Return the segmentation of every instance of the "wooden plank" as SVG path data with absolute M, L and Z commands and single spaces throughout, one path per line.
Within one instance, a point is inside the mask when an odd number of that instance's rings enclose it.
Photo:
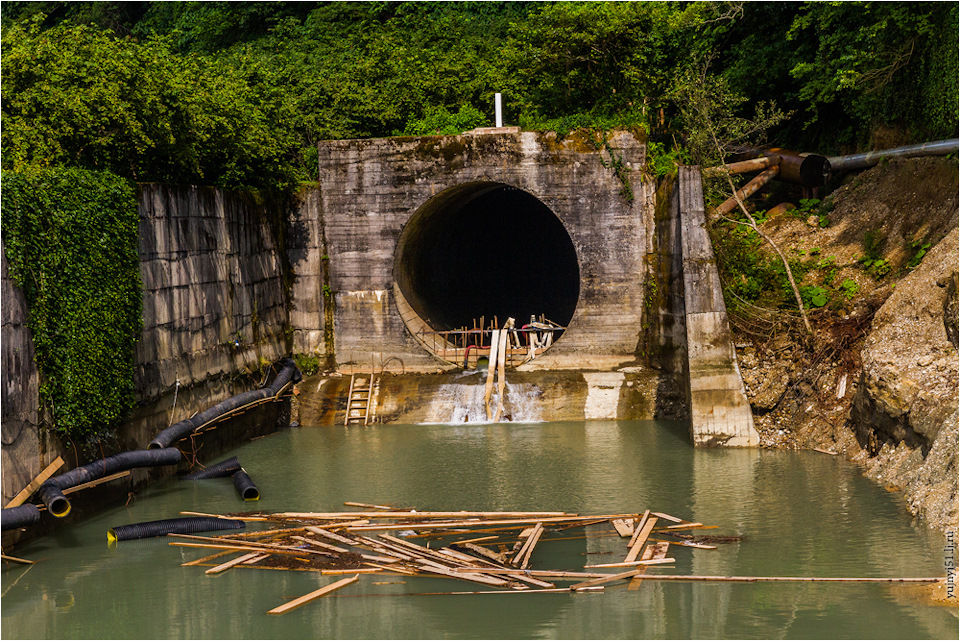
M 439 552 L 452 555 L 462 561 L 474 564 L 479 563 L 487 567 L 497 568 L 503 566 L 496 566 L 491 562 L 464 554 L 449 548 L 442 548 Z M 554 584 L 522 574 L 513 575 L 514 579 L 542 588 L 555 588 Z
M 328 539 L 348 545 L 356 545 L 356 539 L 351 539 L 338 534 L 316 526 L 307 526 L 305 529 L 310 532 L 321 536 Z
M 596 519 L 585 519 L 581 517 L 553 517 L 549 518 L 523 519 L 510 519 L 479 521 L 432 521 L 412 523 L 373 524 L 349 528 L 353 532 L 404 529 L 414 529 L 418 530 L 444 528 L 487 527 L 493 525 L 519 525 L 538 522 L 547 523 L 565 523 L 591 521 Z M 612 517 L 620 518 L 625 515 L 608 515 L 600 520 L 608 520 Z
M 4 554 L 0 554 L 0 558 L 4 561 L 25 565 L 32 565 L 36 563 L 35 561 L 19 558 Z
M 508 327 L 512 326 L 513 319 L 509 318 L 504 328 L 501 332 L 497 367 L 498 377 L 497 385 L 498 389 L 498 398 L 497 407 L 494 413 L 493 422 L 499 422 L 504 412 L 504 393 L 506 381 L 505 380 L 505 369 L 507 354 L 507 340 L 509 336 Z
M 326 550 L 343 554 L 351 552 L 347 549 L 343 548 L 311 539 L 307 537 L 299 536 L 291 536 L 292 539 L 301 541 Z
M 676 562 L 674 558 L 666 557 L 661 559 L 638 560 L 634 561 L 604 564 L 585 565 L 584 569 L 609 568 L 643 566 L 667 564 Z
M 637 559 L 650 533 L 658 521 L 658 517 L 653 517 L 648 519 L 645 525 L 640 530 L 635 542 L 623 562 L 631 562 Z
M 354 502 L 343 502 L 343 505 L 347 506 L 356 507 L 361 507 L 373 509 L 383 510 L 390 511 L 394 509 L 393 507 L 389 506 L 383 506 L 374 504 L 370 504 Z
M 508 581 L 483 574 L 476 573 L 476 569 L 472 572 L 458 572 L 451 568 L 442 566 L 438 564 L 432 564 L 424 563 L 417 566 L 422 572 L 436 574 L 446 577 L 465 580 L 488 585 L 509 585 Z
M 485 541 L 494 540 L 500 538 L 499 536 L 495 535 L 488 536 L 480 537 L 455 542 L 456 545 L 460 545 L 473 544 L 478 542 Z
M 570 571 L 548 570 L 524 570 L 517 568 L 491 568 L 476 567 L 472 568 L 455 568 L 454 572 L 482 572 L 489 575 L 524 575 L 542 578 L 549 578 L 561 580 L 577 580 L 587 578 L 601 578 L 610 576 L 610 573 Z
M 351 584 L 359 580 L 359 574 L 355 574 L 354 576 L 342 579 L 334 582 L 315 591 L 268 611 L 268 614 L 280 615 L 299 607 L 313 600 Z
M 25 487 L 6 504 L 5 509 L 19 506 L 25 502 L 43 483 L 50 479 L 53 475 L 64 463 L 63 458 L 59 456 L 46 467 Z
M 227 550 L 214 553 L 210 555 L 186 562 L 182 563 L 181 567 L 201 565 L 208 564 L 209 561 L 229 555 L 236 551 Z
M 526 518 L 530 523 L 543 518 L 562 517 L 587 519 L 604 518 L 622 518 L 634 516 L 630 514 L 622 514 L 602 515 L 585 517 L 576 513 L 564 512 L 479 511 L 432 511 L 398 510 L 390 512 L 282 512 L 261 516 L 255 518 L 262 520 L 309 518 L 323 520 L 386 519 L 399 519 L 414 518 L 419 519 L 458 518 L 463 519 L 474 518 L 481 519 Z M 181 512 L 183 514 L 194 514 L 204 516 L 217 516 L 208 514 Z M 243 518 L 241 517 L 221 517 L 225 518 Z M 330 528 L 330 523 L 324 527 Z
M 634 524 L 632 520 L 624 519 L 612 519 L 611 522 L 621 537 L 632 537 L 634 530 Z
M 125 470 L 127 471 L 120 472 L 72 487 L 62 490 L 63 495 L 68 495 L 81 490 L 86 489 L 121 478 L 131 475 L 131 470 Z
M 636 542 L 637 539 L 641 531 L 645 525 L 650 516 L 650 511 L 646 510 L 640 518 L 635 526 L 633 534 L 628 545 L 628 548 L 632 548 Z
M 641 556 L 641 560 L 649 560 L 666 558 L 669 545 L 667 542 L 659 542 L 648 544 Z M 628 590 L 635 591 L 639 589 L 643 574 L 640 574 L 633 578 L 628 585 Z
M 252 552 L 240 556 L 212 568 L 206 570 L 204 574 L 218 574 L 237 565 L 246 562 L 266 558 L 270 555 L 258 552 Z
M 523 550 L 521 555 L 518 555 L 519 563 L 519 567 L 522 569 L 526 569 L 529 565 L 533 550 L 542 536 L 544 531 L 543 525 L 541 523 L 537 523 L 534 531 L 528 539 Z M 513 564 L 517 565 L 516 560 Z
M 602 578 L 598 578 L 571 585 L 568 589 L 572 591 L 582 590 L 581 589 L 595 586 L 629 578 L 646 571 L 646 569 L 643 567 L 618 574 L 608 575 Z
M 706 581 L 729 582 L 829 582 L 852 583 L 933 583 L 947 580 L 947 576 L 934 577 L 799 577 L 755 576 L 686 575 L 645 575 L 644 581 Z M 628 575 L 632 573 L 624 573 L 624 575 L 613 575 L 618 576 Z
M 676 517 L 660 512 L 651 512 L 651 516 L 652 515 L 665 520 L 670 521 L 674 523 L 684 523 L 683 519 Z
M 484 404 L 488 421 L 493 419 L 493 413 L 490 407 L 490 396 L 492 394 L 497 361 L 497 353 L 499 346 L 500 329 L 492 329 L 490 355 L 488 361 L 488 369 L 484 394 Z

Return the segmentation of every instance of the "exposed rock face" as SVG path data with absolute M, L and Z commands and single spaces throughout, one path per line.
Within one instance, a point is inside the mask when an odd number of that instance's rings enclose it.
M 894 291 L 877 313 L 862 351 L 863 371 L 851 413 L 851 424 L 864 451 L 859 457 L 866 465 L 870 475 L 885 483 L 902 487 L 913 509 L 935 527 L 944 528 L 957 525 L 958 457 L 958 358 L 955 335 L 947 335 L 957 324 L 956 281 L 957 275 L 958 231 L 955 227 L 926 257 L 917 269 L 898 283 Z

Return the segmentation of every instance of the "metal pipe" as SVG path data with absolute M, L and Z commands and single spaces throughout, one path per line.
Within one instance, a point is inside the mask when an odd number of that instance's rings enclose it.
M 741 202 L 757 191 L 761 187 L 777 176 L 780 169 L 780 165 L 774 165 L 755 177 L 749 182 L 736 192 L 736 197 L 731 197 L 716 208 L 715 213 L 718 216 L 724 216 L 738 206 L 738 197 Z
M 828 158 L 831 171 L 847 171 L 867 168 L 878 164 L 883 158 L 900 157 L 938 156 L 958 153 L 958 146 L 960 139 L 954 138 L 881 150 Z

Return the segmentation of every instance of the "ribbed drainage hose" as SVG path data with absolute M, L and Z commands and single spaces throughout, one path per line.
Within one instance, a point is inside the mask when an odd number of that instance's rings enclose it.
M 260 496 L 259 490 L 250 477 L 242 468 L 232 475 L 233 482 L 238 492 L 245 501 L 252 501 L 259 500 Z
M 241 467 L 237 457 L 232 457 L 223 461 L 210 465 L 203 469 L 189 474 L 183 477 L 183 480 L 196 480 L 231 476 L 237 471 L 241 469 Z
M 165 448 L 185 437 L 207 424 L 220 419 L 226 415 L 251 405 L 277 398 L 291 384 L 301 380 L 301 374 L 293 360 L 285 357 L 280 362 L 282 369 L 268 387 L 248 391 L 234 396 L 183 421 L 177 423 L 159 432 L 148 445 L 149 449 Z
M 31 504 L 26 504 L 15 507 L 3 509 L 0 518 L 2 525 L 0 527 L 3 531 L 20 528 L 36 523 L 40 521 L 40 512 L 38 506 Z
M 137 450 L 125 452 L 84 465 L 52 478 L 40 486 L 37 493 L 52 516 L 60 518 L 66 517 L 71 511 L 70 501 L 63 495 L 63 490 L 99 479 L 108 475 L 135 468 L 178 464 L 182 455 L 175 447 L 155 450 Z
M 131 540 L 161 536 L 173 533 L 180 534 L 188 534 L 207 531 L 245 528 L 244 521 L 212 517 L 186 517 L 181 518 L 162 520 L 117 526 L 107 531 L 107 539 L 109 543 L 126 540 Z

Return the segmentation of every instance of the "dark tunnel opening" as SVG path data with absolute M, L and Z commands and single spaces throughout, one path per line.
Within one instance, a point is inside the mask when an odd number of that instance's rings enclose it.
M 473 327 L 484 316 L 487 326 L 496 315 L 501 326 L 509 316 L 515 318 L 517 327 L 527 324 L 532 316 L 541 316 L 566 328 L 575 312 L 579 296 L 580 276 L 576 250 L 562 223 L 546 205 L 528 192 L 500 183 L 478 182 L 453 187 L 433 197 L 417 210 L 402 231 L 395 256 L 394 278 L 404 298 L 424 323 L 436 331 Z

